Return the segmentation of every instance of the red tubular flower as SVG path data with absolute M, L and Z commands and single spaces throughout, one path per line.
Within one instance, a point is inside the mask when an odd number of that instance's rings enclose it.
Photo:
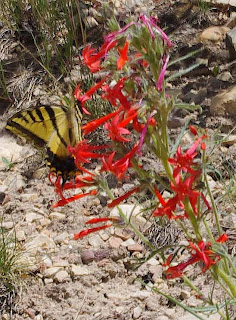
M 86 93 L 82 94 L 81 95 L 82 91 L 80 88 L 80 84 L 79 83 L 75 89 L 74 94 L 75 97 L 81 104 L 83 112 L 87 113 L 85 114 L 90 114 L 88 110 L 86 109 L 84 105 L 86 101 L 90 100 L 93 94 L 102 86 L 106 79 L 103 79 L 100 81 L 88 90 Z
M 228 239 L 228 235 L 226 234 L 222 234 L 216 241 L 216 242 L 221 243 L 223 243 L 227 241 Z
M 89 122 L 83 126 L 82 125 L 83 134 L 86 135 L 91 132 L 93 131 L 110 119 L 115 117 L 121 110 L 120 108 L 119 110 L 118 110 L 114 112 L 104 116 L 98 119 L 94 120 L 90 122 Z
M 127 142 L 131 140 L 122 136 L 123 135 L 129 135 L 131 134 L 129 130 L 125 128 L 124 127 L 130 123 L 137 115 L 137 111 L 136 111 L 128 117 L 126 118 L 122 121 L 120 121 L 120 115 L 116 115 L 112 121 L 111 123 L 105 123 L 104 128 L 109 131 L 109 135 L 112 140 L 114 141 Z
M 76 240 L 85 236 L 86 236 L 91 233 L 96 232 L 110 227 L 114 224 L 109 224 L 105 225 L 92 228 L 85 230 L 82 231 L 74 235 L 74 240 Z M 97 223 L 111 221 L 118 224 L 123 224 L 123 219 L 119 217 L 104 217 L 102 218 L 93 218 L 86 222 L 85 224 L 95 224 Z
M 109 208 L 115 207 L 117 205 L 121 202 L 126 199 L 131 195 L 136 192 L 140 191 L 140 187 L 137 187 L 129 191 L 123 195 L 116 199 L 115 199 L 109 204 L 108 205 Z
M 181 170 L 184 172 L 194 173 L 194 170 L 190 167 L 196 164 L 193 161 L 197 154 L 196 150 L 198 146 L 202 139 L 206 138 L 205 134 L 195 141 L 195 143 L 183 154 L 180 146 L 178 147 L 174 158 L 169 158 L 168 160 L 171 165 L 175 167 L 173 174 L 174 178 L 175 177 L 179 174 Z
M 129 139 L 128 139 L 121 135 L 130 135 L 131 133 L 129 130 L 122 127 L 118 124 L 119 122 L 119 115 L 116 115 L 112 121 L 111 123 L 105 123 L 104 128 L 109 131 L 109 136 L 113 141 L 128 142 L 131 140 Z
M 184 262 L 181 263 L 176 266 L 170 267 L 166 270 L 166 274 L 168 279 L 172 279 L 174 278 L 181 277 L 183 274 L 184 269 L 189 265 L 200 261 L 204 263 L 204 266 L 202 270 L 203 273 L 213 265 L 214 265 L 219 261 L 221 257 L 212 250 L 211 249 L 211 243 L 206 243 L 203 241 L 201 241 L 196 245 L 191 242 L 189 242 L 189 246 L 191 257 L 188 261 Z M 228 238 L 226 234 L 222 234 L 216 241 L 221 243 L 225 242 Z M 172 256 L 170 256 L 167 260 L 167 262 L 163 265 L 166 266 L 170 265 L 170 264 Z
M 129 43 L 130 42 L 126 41 L 124 47 L 122 49 L 118 48 L 119 54 L 120 52 L 120 57 L 117 62 L 117 68 L 118 70 L 122 70 L 126 62 L 127 61 L 128 61 L 127 53 L 128 51 Z
M 177 204 L 179 204 L 179 201 L 178 196 L 171 198 L 167 201 L 165 201 L 157 189 L 155 187 L 155 193 L 158 198 L 161 205 L 161 207 L 157 208 L 153 213 L 153 217 L 155 217 L 160 216 L 158 217 L 166 216 L 169 218 L 167 219 L 172 219 L 177 220 L 175 219 L 183 218 L 182 216 L 178 216 L 174 214 Z
M 83 50 L 83 56 L 85 64 L 86 64 L 92 73 L 94 73 L 100 70 L 101 70 L 101 59 L 105 56 L 107 52 L 113 48 L 114 48 L 117 43 L 117 41 L 108 41 L 110 42 L 105 42 L 99 51 L 96 54 L 96 50 L 94 49 L 89 45 Z
M 180 202 L 184 201 L 187 197 L 189 199 L 190 203 L 195 214 L 197 214 L 197 210 L 196 207 L 198 200 L 198 199 L 201 194 L 200 192 L 193 189 L 193 184 L 198 176 L 199 176 L 200 172 L 195 171 L 190 177 L 188 177 L 184 180 L 182 180 L 180 174 L 175 178 L 176 183 L 175 184 L 171 183 L 171 188 L 177 195 L 179 203 Z
M 87 193 L 77 194 L 69 198 L 64 198 L 64 197 L 56 203 L 53 206 L 52 204 L 52 208 L 54 208 L 58 207 L 63 206 L 69 203 L 84 197 L 87 196 L 91 195 L 92 196 L 97 194 L 97 190 L 93 190 Z
M 88 235 L 88 234 L 92 233 L 108 228 L 112 226 L 112 224 L 108 224 L 106 225 L 97 227 L 89 229 L 84 230 L 74 235 L 74 240 L 76 240 L 83 237 Z
M 125 77 L 124 77 L 120 79 L 119 80 L 114 87 L 110 88 L 111 87 L 105 86 L 104 85 L 103 90 L 105 93 L 102 97 L 102 98 L 107 100 L 114 106 L 120 105 L 120 103 L 125 110 L 129 110 L 131 106 L 131 105 L 127 98 L 122 92 L 123 86 L 124 88 L 124 83 L 127 78 Z M 119 104 L 118 102 L 119 100 Z
M 104 145 L 102 146 L 93 146 L 88 143 L 87 140 L 84 140 L 80 142 L 74 147 L 68 146 L 68 151 L 74 156 L 76 165 L 79 164 L 79 165 L 82 163 L 88 163 L 92 162 L 88 159 L 95 158 L 101 158 L 103 155 L 97 153 L 93 153 L 93 151 L 98 150 L 100 150 L 105 148 L 108 147 Z
M 196 127 L 192 125 L 189 125 L 189 129 L 190 131 L 193 135 L 197 135 L 198 133 Z
M 103 166 L 101 169 L 101 171 L 109 171 L 115 175 L 117 175 L 116 176 L 118 180 L 124 176 L 127 170 L 131 165 L 131 161 L 133 157 L 137 150 L 138 145 L 135 145 L 129 153 L 128 153 L 120 159 L 114 162 L 113 161 L 113 157 L 114 159 L 115 152 L 111 153 L 107 158 L 104 157 L 102 158 Z
M 72 182 L 68 182 L 63 186 L 63 190 L 75 189 L 78 188 L 86 187 L 90 187 L 94 185 L 96 185 L 96 180 L 94 180 L 93 176 L 84 176 L 86 177 L 80 176 L 82 177 L 76 176 L 75 179 L 76 180 Z

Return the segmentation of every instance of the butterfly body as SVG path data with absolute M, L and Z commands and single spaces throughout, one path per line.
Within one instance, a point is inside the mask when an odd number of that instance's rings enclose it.
M 21 111 L 12 116 L 7 122 L 6 129 L 17 135 L 19 135 L 34 143 L 35 147 L 42 147 L 46 145 L 47 149 L 47 163 L 50 167 L 51 172 L 55 172 L 56 176 L 62 176 L 64 182 L 65 181 L 74 176 L 76 169 L 73 158 L 70 155 L 67 149 L 68 146 L 74 146 L 82 140 L 81 135 L 81 122 L 82 114 L 79 106 L 75 104 L 74 100 L 65 99 L 62 106 L 41 106 L 34 108 Z

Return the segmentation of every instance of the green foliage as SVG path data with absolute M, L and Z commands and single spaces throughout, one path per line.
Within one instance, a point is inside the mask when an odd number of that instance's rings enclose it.
M 82 22 L 82 7 L 84 4 L 75 0 L 59 0 L 55 1 L 39 0 L 29 0 L 27 5 L 26 1 L 20 0 L 7 0 L 0 3 L 0 17 L 2 17 L 4 22 L 13 30 L 18 32 L 17 36 L 21 40 L 25 35 L 25 31 L 27 31 L 27 37 L 31 37 L 40 60 L 44 67 L 50 71 L 60 71 L 62 74 L 69 73 L 72 61 L 72 51 L 73 45 L 77 50 L 80 45 L 86 43 L 86 37 L 84 24 Z
M 11 170 L 13 166 L 12 160 L 8 160 L 6 157 L 2 157 L 2 161 L 6 166 L 7 170 Z
M 6 283 L 11 284 L 13 285 L 15 282 L 19 280 L 19 274 L 23 271 L 24 267 L 24 266 L 19 263 L 19 260 L 21 256 L 22 252 L 20 247 L 17 241 L 15 234 L 6 230 L 2 227 L 0 229 L 0 279 Z

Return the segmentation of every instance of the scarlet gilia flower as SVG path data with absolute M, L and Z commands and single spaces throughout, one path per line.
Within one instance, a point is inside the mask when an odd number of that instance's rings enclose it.
M 63 195 L 63 198 L 53 205 L 52 204 L 52 208 L 54 208 L 58 207 L 63 206 L 69 203 L 82 198 L 86 196 L 93 196 L 97 194 L 97 190 L 91 190 L 90 192 L 86 193 L 77 194 L 71 197 L 67 198 L 66 199 Z
M 143 66 L 143 68 L 146 68 L 148 66 L 148 62 L 144 59 L 138 59 L 137 64 L 138 62 L 138 64 Z M 138 52 L 139 53 L 135 53 L 135 56 L 134 54 L 135 58 L 143 57 L 142 56 L 142 54 Z
M 140 187 L 138 186 L 131 190 L 126 193 L 118 198 L 114 199 L 110 204 L 108 204 L 109 209 L 110 208 L 114 207 L 126 199 L 131 195 L 136 192 L 140 191 Z
M 105 42 L 101 48 L 97 53 L 96 50 L 89 45 L 84 49 L 82 54 L 84 59 L 84 61 L 88 68 L 90 69 L 91 73 L 94 73 L 100 70 L 101 70 L 101 59 L 106 55 L 108 51 L 115 47 L 115 46 L 117 43 L 117 41 L 108 41 L 110 42 Z
M 195 172 L 190 176 L 182 180 L 180 174 L 175 178 L 175 186 L 172 182 L 171 185 L 171 189 L 177 194 L 178 200 L 179 202 L 183 202 L 185 199 L 189 199 L 189 201 L 195 214 L 198 214 L 197 209 L 196 207 L 198 202 L 199 196 L 202 194 L 198 191 L 197 191 L 193 188 L 193 184 L 198 176 L 199 176 L 200 172 Z
M 106 122 L 107 121 L 115 117 L 121 110 L 121 107 L 120 109 L 114 112 L 104 116 L 98 119 L 96 119 L 85 124 L 81 129 L 83 130 L 83 134 L 86 135 L 91 132 L 95 130 L 100 126 Z
M 90 187 L 94 185 L 97 185 L 97 183 L 93 176 L 89 175 L 91 176 L 76 176 L 74 180 L 74 181 L 67 182 L 63 187 L 63 190 L 66 190 L 79 188 Z
M 131 106 L 131 104 L 128 100 L 127 96 L 125 96 L 122 92 L 123 87 L 124 89 L 124 84 L 127 78 L 125 77 L 121 78 L 120 78 L 116 84 L 111 88 L 108 86 L 103 86 L 102 90 L 103 88 L 104 93 L 102 96 L 102 98 L 108 100 L 113 106 L 117 106 L 122 105 L 122 106 L 125 110 L 129 110 Z
M 174 219 L 174 220 L 183 218 L 183 216 L 177 215 L 175 213 L 177 205 L 181 205 L 181 206 L 183 205 L 179 203 L 179 200 L 177 195 L 170 199 L 166 201 L 165 200 L 156 188 L 154 190 L 156 195 L 158 198 L 161 205 L 161 207 L 158 207 L 153 213 L 153 217 L 161 217 L 165 216 L 169 219 Z
M 133 111 L 131 115 L 122 120 L 121 118 L 121 114 L 116 115 L 110 123 L 109 122 L 105 123 L 104 128 L 109 131 L 109 136 L 113 141 L 128 142 L 131 140 L 127 138 L 122 135 L 129 135 L 132 133 L 127 129 L 123 127 L 127 126 L 137 115 L 137 111 L 135 110 Z
M 128 168 L 132 166 L 131 163 L 131 161 L 137 150 L 138 145 L 136 145 L 131 149 L 132 150 L 120 159 L 113 162 L 113 159 L 115 155 L 115 152 L 111 153 L 108 157 L 104 157 L 102 158 L 103 166 L 101 170 L 102 171 L 109 171 L 115 175 L 117 175 L 116 176 L 118 180 L 122 178 L 125 174 Z
M 202 139 L 206 138 L 205 134 L 204 136 L 199 137 L 191 147 L 183 154 L 180 146 L 178 147 L 175 155 L 174 158 L 169 158 L 168 160 L 171 165 L 175 167 L 173 172 L 173 176 L 174 178 L 181 172 L 179 171 L 187 172 L 191 174 L 195 174 L 193 173 L 195 172 L 192 167 L 193 166 L 195 165 L 194 160 L 197 154 L 196 150 L 198 146 Z
M 122 48 L 118 48 L 118 50 L 120 54 L 120 56 L 118 60 L 117 61 L 117 68 L 118 70 L 122 70 L 126 62 L 127 61 L 129 60 L 127 56 L 128 49 L 129 45 L 129 43 L 130 42 L 126 41 L 124 47 Z
M 85 102 L 91 99 L 93 94 L 102 86 L 106 79 L 102 79 L 102 80 L 89 89 L 86 93 L 82 94 L 82 90 L 80 88 L 80 84 L 78 84 L 74 92 L 75 97 L 81 104 L 83 112 L 90 115 L 90 113 L 85 107 Z
M 93 224 L 110 221 L 114 223 L 107 224 L 100 226 L 84 230 L 74 235 L 74 240 L 76 240 L 88 235 L 88 234 L 96 232 L 110 227 L 114 225 L 114 224 L 121 225 L 123 224 L 123 219 L 120 217 L 105 217 L 101 218 L 95 218 L 91 219 L 84 224 Z
M 197 135 L 198 134 L 197 129 L 195 126 L 191 125 L 189 125 L 189 129 L 190 131 L 193 135 Z
M 107 148 L 107 146 L 106 145 L 98 146 L 93 146 L 89 144 L 87 140 L 83 140 L 77 144 L 76 147 L 74 147 L 68 146 L 68 151 L 72 154 L 75 159 L 75 164 L 80 166 L 81 163 L 89 163 L 91 162 L 90 159 L 99 158 L 103 157 L 103 155 L 96 153 L 95 153 L 92 151 L 101 150 Z
M 189 242 L 189 247 L 188 247 L 191 256 L 189 260 L 185 262 L 183 262 L 175 266 L 169 267 L 165 272 L 168 279 L 172 279 L 174 278 L 181 277 L 183 274 L 184 269 L 190 264 L 194 264 L 198 262 L 203 262 L 204 266 L 202 270 L 203 274 L 207 269 L 209 269 L 218 262 L 221 258 L 221 257 L 212 250 L 211 247 L 212 246 L 210 242 L 206 243 L 203 241 L 201 241 L 196 245 L 191 242 Z M 224 243 L 228 238 L 226 234 L 223 234 L 215 241 L 219 243 Z M 167 259 L 167 263 L 165 263 L 165 266 L 169 266 L 171 261 L 172 256 L 171 256 Z

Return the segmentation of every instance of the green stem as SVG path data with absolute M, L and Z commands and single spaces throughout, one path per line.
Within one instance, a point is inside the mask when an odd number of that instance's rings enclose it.
M 127 217 L 119 207 L 118 205 L 117 208 L 119 212 L 120 215 L 126 224 L 127 225 L 129 225 L 133 230 L 141 239 L 151 250 L 155 250 L 156 249 L 150 242 L 138 229 L 133 223 L 132 224 L 129 218 L 127 218 Z M 106 182 L 100 180 L 99 183 L 101 187 L 105 190 L 107 194 L 110 198 L 112 200 L 114 200 L 114 197 Z
M 184 206 L 186 211 L 188 215 L 194 230 L 195 235 L 197 240 L 201 240 L 202 238 L 201 234 L 199 230 L 197 220 L 195 216 L 189 201 L 190 200 L 186 199 L 184 201 Z
M 212 243 L 216 242 L 215 241 L 214 237 L 208 225 L 207 224 L 206 220 L 205 219 L 204 217 L 203 219 L 202 219 L 205 226 L 207 232 L 211 242 Z
M 202 294 L 194 284 L 184 275 L 182 275 L 182 278 L 187 285 L 197 293 L 197 295 L 202 296 Z
M 203 175 L 207 191 L 208 194 L 210 198 L 213 212 L 215 219 L 216 224 L 218 233 L 220 236 L 222 233 L 222 231 L 220 226 L 218 214 L 214 199 L 213 195 L 212 194 L 211 189 L 209 185 L 206 172 L 204 166 L 203 169 Z M 202 159 L 202 163 L 205 163 L 205 152 L 203 152 Z
M 232 295 L 232 297 L 236 298 L 236 284 L 231 277 L 224 272 L 219 266 L 217 269 L 217 273 L 221 278 L 230 290 Z

